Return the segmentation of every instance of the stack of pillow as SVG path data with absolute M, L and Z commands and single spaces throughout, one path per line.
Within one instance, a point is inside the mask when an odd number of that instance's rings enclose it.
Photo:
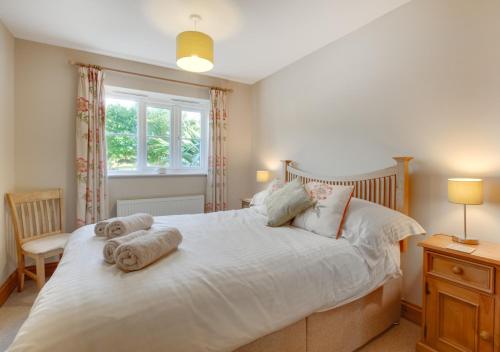
M 338 238 L 342 236 L 365 254 L 368 264 L 375 263 L 384 248 L 391 244 L 395 244 L 410 235 L 425 234 L 425 230 L 413 219 L 399 212 L 380 205 L 353 197 L 354 186 L 333 185 L 317 182 L 310 182 L 303 185 L 301 179 L 297 178 L 285 184 L 275 179 L 265 190 L 256 194 L 249 205 L 255 210 L 268 218 L 267 225 L 274 227 L 289 224 L 329 238 Z
M 278 180 L 273 181 L 265 190 L 256 194 L 253 198 L 250 205 L 260 213 L 268 217 L 267 225 L 274 227 L 281 226 L 289 223 L 293 220 L 292 225 L 327 237 L 338 238 L 343 220 L 354 190 L 353 186 L 330 185 L 318 182 L 311 182 L 303 185 L 298 178 L 284 185 Z

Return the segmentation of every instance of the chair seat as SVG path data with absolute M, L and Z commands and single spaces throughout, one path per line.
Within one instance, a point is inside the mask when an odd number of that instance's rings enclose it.
M 58 249 L 64 249 L 65 246 L 70 235 L 69 233 L 62 233 L 45 237 L 27 242 L 22 245 L 22 249 L 27 252 L 35 254 L 40 254 L 49 252 Z

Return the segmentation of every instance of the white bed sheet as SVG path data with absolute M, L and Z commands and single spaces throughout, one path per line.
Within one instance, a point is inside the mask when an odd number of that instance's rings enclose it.
M 8 350 L 17 351 L 229 351 L 304 318 L 314 312 L 328 309 L 351 301 L 368 293 L 381 285 L 389 278 L 400 276 L 398 255 L 392 247 L 374 268 L 370 269 L 353 247 L 345 239 L 333 240 L 293 227 L 272 228 L 265 226 L 266 218 L 251 209 L 207 214 L 156 217 L 154 226 L 177 226 L 185 238 L 178 251 L 141 271 L 126 274 L 102 261 L 103 240 L 93 235 L 92 226 L 80 228 L 72 234 L 57 270 L 41 291 L 26 321 Z

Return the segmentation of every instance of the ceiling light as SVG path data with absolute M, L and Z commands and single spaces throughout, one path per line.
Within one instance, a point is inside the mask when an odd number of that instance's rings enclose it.
M 211 37 L 203 33 L 196 30 L 197 22 L 201 20 L 200 15 L 191 15 L 190 19 L 194 21 L 194 31 L 184 31 L 177 36 L 176 42 L 177 50 L 176 49 L 177 66 L 187 71 L 196 72 L 205 72 L 210 71 L 214 66 L 213 61 L 213 41 Z

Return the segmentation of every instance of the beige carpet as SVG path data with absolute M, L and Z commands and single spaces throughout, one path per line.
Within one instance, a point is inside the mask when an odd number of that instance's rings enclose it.
M 22 293 L 14 292 L 0 309 L 0 351 L 4 351 L 9 345 L 14 338 L 19 328 L 28 315 L 32 304 L 36 298 L 37 292 L 35 284 L 32 280 L 27 280 L 25 289 Z M 358 351 L 359 352 L 414 352 L 416 343 L 420 336 L 420 330 L 418 326 L 402 318 L 401 323 L 393 327 L 385 333 Z
M 362 348 L 357 351 L 360 352 L 416 352 L 416 344 L 420 337 L 420 327 L 417 325 L 405 319 L 401 319 L 400 324 L 393 327 L 383 334 Z
M 14 291 L 9 298 L 0 309 L 0 351 L 4 351 L 10 344 L 14 338 L 18 330 L 28 315 L 31 307 L 36 297 L 37 293 L 35 282 L 32 280 L 25 280 L 25 289 L 20 293 Z

